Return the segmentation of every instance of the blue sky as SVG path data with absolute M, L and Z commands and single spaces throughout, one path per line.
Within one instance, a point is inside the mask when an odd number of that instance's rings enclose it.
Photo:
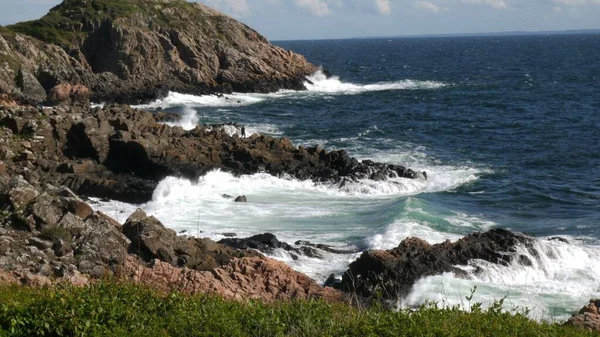
M 254 28 L 271 40 L 338 38 L 372 36 L 415 35 L 430 34 L 479 33 L 511 31 L 534 31 L 584 29 L 600 29 L 600 0 L 198 0 L 233 16 Z M 53 6 L 58 4 L 62 0 L 0 0 L 0 25 L 37 18 L 43 15 Z

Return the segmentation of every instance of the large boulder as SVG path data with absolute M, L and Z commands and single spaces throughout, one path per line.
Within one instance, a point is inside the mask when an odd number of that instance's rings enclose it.
M 364 252 L 357 260 L 351 263 L 348 270 L 343 274 L 341 288 L 345 291 L 369 298 L 380 297 L 391 299 L 399 298 L 409 292 L 415 281 L 422 277 L 441 274 L 447 272 L 453 272 L 459 276 L 466 276 L 464 270 L 455 266 L 467 265 L 469 261 L 477 259 L 499 264 L 507 265 L 514 259 L 525 264 L 529 263 L 524 256 L 517 256 L 515 252 L 519 246 L 530 247 L 534 238 L 502 229 L 493 229 L 483 233 L 474 233 L 454 242 L 446 241 L 439 244 L 432 245 L 421 239 L 412 237 L 404 240 L 397 247 L 390 250 L 372 250 Z
M 138 210 L 130 216 L 123 226 L 122 231 L 131 241 L 129 248 L 130 253 L 138 255 L 143 259 L 147 261 L 158 259 L 174 266 L 187 267 L 198 270 L 210 270 L 227 263 L 233 258 L 248 256 L 256 256 L 256 253 L 245 251 L 238 251 L 217 243 L 209 239 L 202 239 L 187 237 L 179 237 L 175 231 L 167 228 L 153 216 L 147 216 L 142 210 Z

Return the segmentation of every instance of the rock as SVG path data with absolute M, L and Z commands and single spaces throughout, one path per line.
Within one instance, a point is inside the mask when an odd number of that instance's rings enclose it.
M 408 293 L 416 280 L 426 276 L 441 274 L 445 272 L 454 272 L 458 277 L 466 273 L 456 265 L 466 265 L 470 260 L 477 259 L 500 264 L 508 264 L 514 259 L 520 259 L 515 253 L 517 246 L 531 247 L 534 238 L 502 229 L 493 229 L 487 232 L 471 234 L 453 243 L 448 241 L 439 244 L 431 245 L 423 240 L 416 238 L 408 238 L 401 242 L 398 247 L 390 250 L 373 250 L 364 252 L 356 261 L 352 262 L 342 278 L 341 289 L 347 292 L 370 298 L 381 296 L 386 299 L 396 299 Z
M 323 286 L 326 287 L 330 287 L 335 288 L 337 289 L 341 287 L 341 279 L 336 278 L 335 274 L 331 273 L 325 282 Z
M 52 246 L 52 249 L 57 257 L 62 257 L 67 255 L 71 253 L 72 249 L 71 245 L 67 242 L 63 240 L 55 240 Z
M 34 161 L 36 158 L 32 151 L 26 150 L 25 150 L 21 152 L 20 155 L 21 160 L 28 161 Z
M 10 180 L 9 185 L 9 190 L 8 194 L 9 200 L 15 210 L 23 209 L 39 195 L 39 192 L 21 176 L 15 176 Z
M 556 241 L 564 243 L 569 244 L 569 242 L 566 238 L 558 237 L 552 237 L 547 239 L 550 241 Z
M 3 160 L 10 160 L 14 158 L 15 156 L 14 152 L 10 149 L 7 147 L 0 147 L 0 159 Z
M 6 164 L 4 162 L 0 161 L 0 174 L 2 174 L 6 173 Z
M 89 274 L 93 271 L 96 265 L 111 268 L 111 269 L 103 268 L 103 276 L 110 270 L 116 270 L 124 261 L 128 255 L 128 249 L 131 242 L 110 222 L 102 216 L 95 213 L 88 217 L 84 223 L 84 227 L 74 241 L 73 248 L 74 254 L 79 261 L 85 261 L 89 262 L 87 270 Z
M 300 246 L 305 246 L 319 249 L 330 253 L 337 254 L 351 254 L 359 252 L 356 250 L 343 249 L 339 249 L 335 247 L 330 245 L 320 244 L 314 244 L 309 241 L 301 240 L 295 241 L 295 245 Z
M 129 251 L 149 262 L 158 259 L 174 266 L 187 267 L 198 270 L 209 270 L 227 263 L 233 258 L 248 256 L 255 256 L 256 254 L 249 252 L 237 251 L 224 246 L 209 239 L 201 239 L 182 237 L 178 237 L 175 231 L 165 228 L 163 224 L 152 216 L 148 217 L 143 211 L 139 210 L 130 216 L 123 226 L 122 231 L 131 241 Z
M 219 234 L 225 237 L 229 237 L 230 238 L 235 237 L 238 235 L 235 233 L 228 232 L 224 233 L 221 233 Z
M 247 200 L 246 196 L 239 196 L 233 201 L 239 203 L 243 203 L 247 202 Z
M 33 246 L 41 250 L 45 250 L 51 247 L 52 247 L 52 243 L 36 237 L 30 237 L 28 241 L 28 245 Z
M 591 299 L 588 305 L 584 306 L 578 313 L 573 315 L 567 322 L 566 324 L 586 329 L 590 331 L 595 331 L 600 332 L 600 299 Z
M 177 266 L 177 257 L 173 248 L 177 239 L 177 235 L 175 231 L 166 228 L 153 216 L 149 217 L 141 210 L 137 210 L 127 219 L 122 228 L 123 234 L 131 241 L 131 245 L 129 251 L 139 256 L 148 261 L 158 258 L 163 261 Z
M 288 244 L 284 242 L 279 241 L 276 236 L 270 233 L 265 233 L 246 238 L 226 238 L 217 242 L 239 250 L 251 249 L 255 249 L 264 252 L 269 253 L 273 251 L 274 249 L 279 248 L 286 250 L 293 250 L 293 247 Z
M 86 1 L 67 0 L 51 9 L 47 17 L 6 27 L 0 35 L 0 47 L 6 67 L 0 68 L 0 83 L 7 100 L 35 103 L 65 104 L 92 101 L 126 101 L 131 103 L 151 100 L 172 91 L 193 94 L 205 94 L 219 92 L 272 92 L 281 89 L 304 90 L 305 76 L 315 72 L 318 68 L 307 62 L 304 57 L 270 44 L 266 39 L 245 25 L 204 5 L 180 0 L 153 0 L 138 2 L 126 12 L 97 9 Z M 78 39 L 70 39 L 71 34 L 76 34 Z M 48 36 L 47 31 L 59 32 Z M 155 20 L 160 15 L 160 24 Z M 33 34 L 32 38 L 23 34 Z
M 217 295 L 226 299 L 239 300 L 260 300 L 264 302 L 316 299 L 321 299 L 328 302 L 345 302 L 345 296 L 337 290 L 330 288 L 323 288 L 307 276 L 296 271 L 282 262 L 262 257 L 245 257 L 243 258 L 233 259 L 221 267 L 208 271 L 198 271 L 185 268 L 177 268 L 161 261 L 156 261 L 151 268 L 140 265 L 130 258 L 123 267 L 122 274 L 127 280 L 165 291 L 177 291 L 187 294 L 206 294 Z

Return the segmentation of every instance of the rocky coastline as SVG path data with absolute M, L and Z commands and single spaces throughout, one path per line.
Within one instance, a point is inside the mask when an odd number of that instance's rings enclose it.
M 135 109 L 127 105 L 110 104 L 91 108 L 89 101 L 138 103 L 157 98 L 171 91 L 194 94 L 211 94 L 223 92 L 270 92 L 282 89 L 302 90 L 305 77 L 318 69 L 301 56 L 274 46 L 254 30 L 203 5 L 179 0 L 66 0 L 41 19 L 0 28 L 0 282 L 34 286 L 51 286 L 62 282 L 82 286 L 106 277 L 131 281 L 167 291 L 174 290 L 189 294 L 208 293 L 236 300 L 257 299 L 268 302 L 284 300 L 321 299 L 331 302 L 394 300 L 406 294 L 420 277 L 450 272 L 462 275 L 458 267 L 475 258 L 502 265 L 514 261 L 527 265 L 527 260 L 514 253 L 517 247 L 530 246 L 535 238 L 501 229 L 472 234 L 460 240 L 431 245 L 417 238 L 408 238 L 390 251 L 364 251 L 339 280 L 331 277 L 324 287 L 283 263 L 262 255 L 281 248 L 295 255 L 322 257 L 324 252 L 348 254 L 331 246 L 303 241 L 288 244 L 267 233 L 247 238 L 227 238 L 218 242 L 179 234 L 139 209 L 122 224 L 89 206 L 86 197 L 98 197 L 139 204 L 149 201 L 158 183 L 170 175 L 194 180 L 215 169 L 242 175 L 260 172 L 340 186 L 365 179 L 384 180 L 392 178 L 427 179 L 427 175 L 402 166 L 354 159 L 344 150 L 329 151 L 317 145 L 312 147 L 294 146 L 289 139 L 227 132 L 224 126 L 199 125 L 191 130 L 165 124 L 178 116 Z M 568 323 L 599 330 L 598 301 L 593 301 Z

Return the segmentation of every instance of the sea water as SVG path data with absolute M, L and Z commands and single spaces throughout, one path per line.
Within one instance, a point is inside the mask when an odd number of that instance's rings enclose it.
M 476 260 L 461 268 L 470 273 L 468 278 L 459 278 L 450 273 L 423 278 L 414 285 L 410 294 L 397 302 L 399 306 L 410 307 L 433 301 L 445 305 L 470 306 L 466 298 L 476 286 L 472 301 L 488 305 L 503 298 L 506 310 L 529 308 L 531 317 L 548 320 L 563 319 L 594 297 L 600 297 L 600 116 L 600 35 L 513 36 L 301 41 L 281 41 L 277 44 L 305 55 L 309 61 L 327 68 L 335 76 L 327 78 L 320 71 L 307 78 L 305 91 L 282 91 L 271 94 L 233 94 L 221 96 L 195 96 L 176 93 L 138 108 L 167 110 L 184 116 L 178 124 L 189 130 L 199 123 L 237 122 L 246 126 L 246 132 L 289 137 L 296 146 L 320 144 L 329 150 L 345 148 L 353 157 L 403 165 L 428 174 L 428 180 L 392 179 L 383 182 L 365 181 L 339 186 L 260 174 L 237 177 L 222 171 L 212 171 L 195 182 L 170 176 L 160 183 L 149 203 L 137 206 L 108 200 L 94 205 L 123 222 L 136 208 L 142 208 L 169 227 L 189 235 L 220 239 L 230 232 L 242 237 L 268 232 L 289 243 L 301 240 L 332 245 L 354 253 L 337 255 L 326 253 L 324 260 L 301 256 L 296 260 L 282 250 L 272 255 L 322 283 L 331 272 L 340 276 L 362 250 L 394 248 L 406 237 L 417 236 L 431 243 L 457 239 L 472 232 L 500 227 L 536 235 L 535 255 L 521 247 L 521 254 L 530 255 L 532 265 L 498 265 Z M 222 195 L 246 195 L 249 203 L 235 203 Z

